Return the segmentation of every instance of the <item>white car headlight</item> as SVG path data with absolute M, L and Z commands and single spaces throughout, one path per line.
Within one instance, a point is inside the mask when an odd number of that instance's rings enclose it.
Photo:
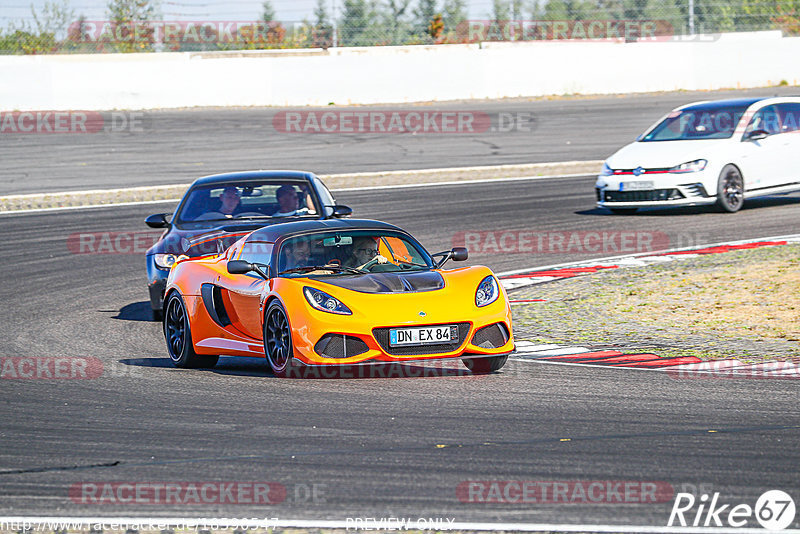
M 707 160 L 702 159 L 692 161 L 680 164 L 669 169 L 669 173 L 690 173 L 702 171 L 707 165 Z
M 475 297 L 475 302 L 478 307 L 483 307 L 497 300 L 500 293 L 497 280 L 491 275 L 483 279 L 478 286 Z
M 174 254 L 155 254 L 154 259 L 156 266 L 163 269 L 170 269 L 177 259 L 177 256 Z
M 342 315 L 351 315 L 352 313 L 349 308 L 337 299 L 320 290 L 308 287 L 304 287 L 304 295 L 311 306 L 318 310 L 330 313 Z
M 600 173 L 600 176 L 612 176 L 614 173 L 613 169 L 610 168 L 608 164 L 605 161 L 604 163 Z

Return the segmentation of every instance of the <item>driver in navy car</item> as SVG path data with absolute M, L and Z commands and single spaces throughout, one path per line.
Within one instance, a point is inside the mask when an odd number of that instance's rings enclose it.
M 227 216 L 234 216 L 240 207 L 241 196 L 237 188 L 233 186 L 229 186 L 225 188 L 220 196 L 221 205 L 219 212 Z
M 285 217 L 299 215 L 305 215 L 311 213 L 307 207 L 299 208 L 299 201 L 297 193 L 293 185 L 285 184 L 277 189 L 276 194 L 276 198 L 279 205 L 279 208 L 277 212 L 272 214 L 273 217 Z
M 378 238 L 366 236 L 364 237 L 358 237 L 353 240 L 353 255 L 345 261 L 344 265 L 348 267 L 353 267 L 359 269 L 363 269 L 369 262 L 384 264 L 388 262 L 387 258 L 379 254 L 378 249 Z

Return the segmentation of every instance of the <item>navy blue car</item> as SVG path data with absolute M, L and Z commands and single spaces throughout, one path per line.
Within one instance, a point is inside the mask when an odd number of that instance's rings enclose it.
M 292 220 L 329 219 L 349 216 L 353 211 L 346 206 L 338 205 L 325 184 L 313 173 L 297 171 L 251 171 L 213 175 L 197 179 L 186 192 L 173 214 L 157 214 L 149 216 L 144 222 L 151 228 L 165 228 L 164 234 L 146 253 L 149 294 L 154 320 L 161 320 L 165 287 L 170 268 L 180 255 L 192 257 L 212 255 L 223 251 L 242 236 L 260 227 Z

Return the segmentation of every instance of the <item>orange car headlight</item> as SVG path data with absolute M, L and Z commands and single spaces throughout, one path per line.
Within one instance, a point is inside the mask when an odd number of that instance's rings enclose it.
M 330 313 L 342 315 L 352 315 L 351 310 L 345 305 L 337 299 L 320 290 L 309 287 L 304 287 L 304 295 L 311 306 L 318 310 Z
M 496 279 L 491 275 L 489 275 L 480 282 L 476 291 L 475 302 L 478 307 L 483 307 L 497 300 L 500 293 Z

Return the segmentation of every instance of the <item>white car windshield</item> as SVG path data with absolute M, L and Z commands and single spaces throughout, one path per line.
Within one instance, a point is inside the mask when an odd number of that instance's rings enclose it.
M 713 106 L 693 106 L 684 110 L 673 111 L 662 121 L 641 138 L 642 142 L 690 140 L 726 139 L 731 137 L 736 127 L 749 105 L 727 106 L 711 105 Z

